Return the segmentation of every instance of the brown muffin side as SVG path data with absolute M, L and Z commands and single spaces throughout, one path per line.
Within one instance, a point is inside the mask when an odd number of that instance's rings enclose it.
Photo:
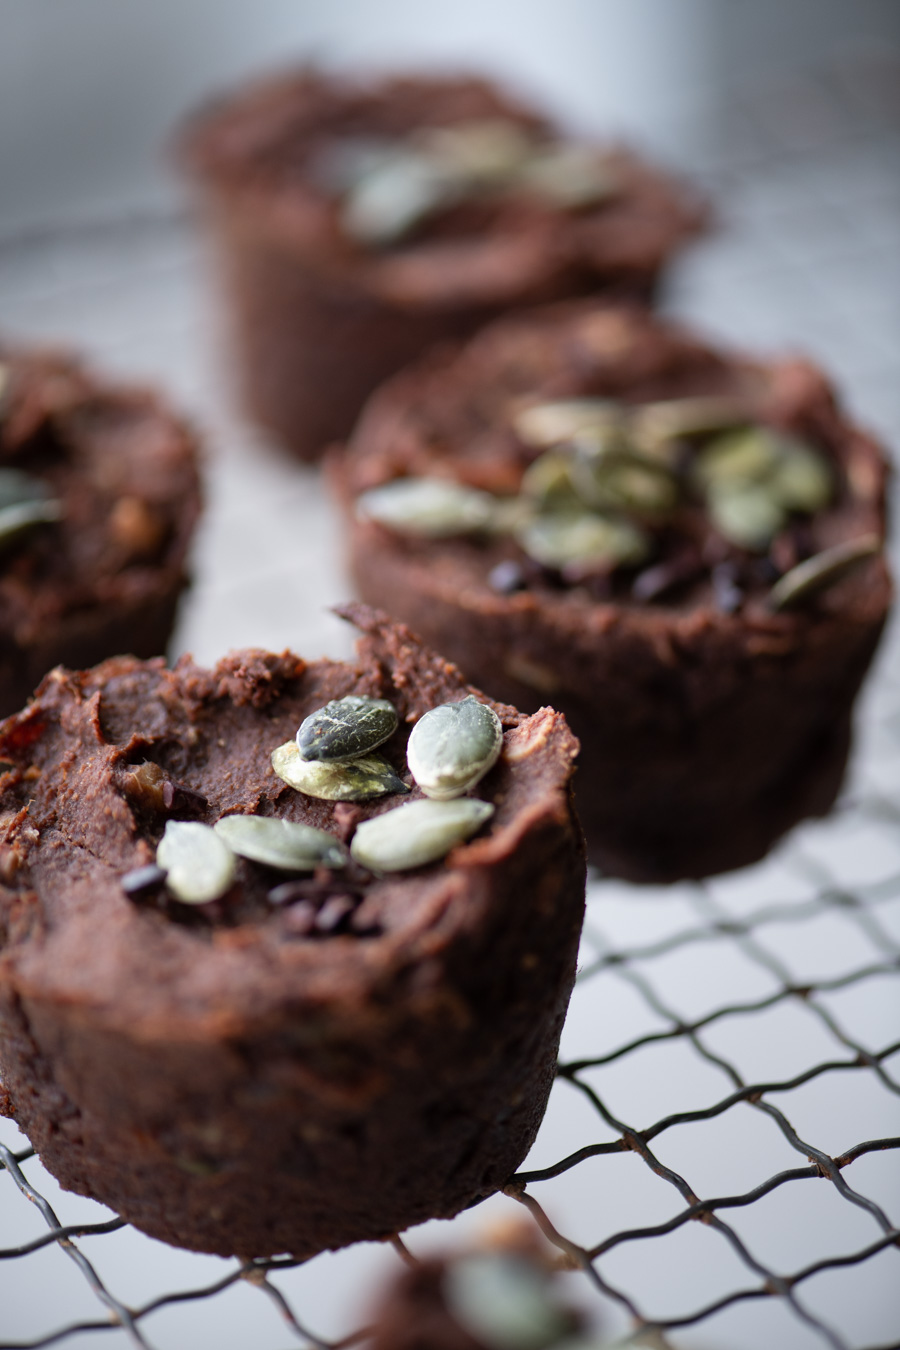
M 376 385 L 438 341 L 464 337 L 510 308 L 602 290 L 649 297 L 668 258 L 701 229 L 706 214 L 685 190 L 623 149 L 611 153 L 622 191 L 599 206 L 568 212 L 522 196 L 496 203 L 459 206 L 441 214 L 429 228 L 385 250 L 356 244 L 340 228 L 337 200 L 315 176 L 316 155 L 331 142 L 352 134 L 402 137 L 417 129 L 499 117 L 543 138 L 553 134 L 547 119 L 482 79 L 470 77 L 395 77 L 369 83 L 304 71 L 261 82 L 195 116 L 180 140 L 180 157 L 198 187 L 200 206 L 216 243 L 243 402 L 251 415 L 304 459 L 316 459 L 328 442 L 347 435 L 363 402 Z
M 510 426 L 513 410 L 530 401 L 598 395 L 636 403 L 693 394 L 736 394 L 747 399 L 761 421 L 808 438 L 828 451 L 843 485 L 837 500 L 810 523 L 812 551 L 884 529 L 886 462 L 878 444 L 845 419 L 822 372 L 799 360 L 766 365 L 716 351 L 684 330 L 628 307 L 603 307 L 582 301 L 499 323 L 457 352 L 433 358 L 398 376 L 372 399 L 345 454 L 334 456 L 331 473 L 348 515 L 351 565 L 361 596 L 386 606 L 450 653 L 467 673 L 494 694 L 529 709 L 548 699 L 566 715 L 583 744 L 576 791 L 591 858 L 612 873 L 650 882 L 705 875 L 754 861 L 796 820 L 828 810 L 840 785 L 849 742 L 852 703 L 879 639 L 892 593 L 886 562 L 880 556 L 800 609 L 773 614 L 767 606 L 768 585 L 759 584 L 736 614 L 722 611 L 707 579 L 656 602 L 638 603 L 626 593 L 599 598 L 585 585 L 556 586 L 540 578 L 514 594 L 500 594 L 488 583 L 491 569 L 517 552 L 506 541 L 426 540 L 400 535 L 354 513 L 358 493 L 400 475 L 447 476 L 493 492 L 516 491 L 526 461 Z
M 5 828 L 0 895 L 0 1066 L 10 1110 L 62 1185 L 99 1199 L 155 1237 L 218 1254 L 314 1253 L 453 1213 L 503 1185 L 534 1140 L 554 1074 L 557 1045 L 574 973 L 584 894 L 584 858 L 569 787 L 576 744 L 560 716 L 547 709 L 530 719 L 498 705 L 506 732 L 503 756 L 476 790 L 497 808 L 483 835 L 455 849 L 444 862 L 366 882 L 357 929 L 310 938 L 291 929 L 291 907 L 271 908 L 255 865 L 240 863 L 237 886 L 211 919 L 127 898 L 120 875 L 151 860 L 165 818 L 134 797 L 134 765 L 150 758 L 180 784 L 202 795 L 193 817 L 211 822 L 224 812 L 260 810 L 338 831 L 398 803 L 395 796 L 343 811 L 293 791 L 272 774 L 268 756 L 314 707 L 349 692 L 392 698 L 402 727 L 385 751 L 400 769 L 409 722 L 436 703 L 471 692 L 455 668 L 422 647 L 407 630 L 357 606 L 350 612 L 367 633 L 357 667 L 246 651 L 209 670 L 117 659 L 80 674 L 58 671 L 47 677 L 30 709 L 2 727 L 2 755 L 14 764 L 1 783 Z
M 200 507 L 197 437 L 153 390 L 114 384 L 95 376 L 66 353 L 0 344 L 0 364 L 7 373 L 0 413 L 0 465 L 20 471 L 40 481 L 61 504 L 61 518 L 7 545 L 0 582 L 0 714 L 6 715 L 21 707 L 48 670 L 59 663 L 82 667 L 124 651 L 146 658 L 164 652 L 174 623 L 178 600 L 188 582 L 187 554 Z

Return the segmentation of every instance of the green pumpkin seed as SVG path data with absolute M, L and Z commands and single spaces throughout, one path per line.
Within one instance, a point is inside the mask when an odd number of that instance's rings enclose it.
M 495 813 L 493 804 L 470 798 L 459 798 L 451 801 L 422 799 L 393 809 L 360 824 L 355 832 L 351 845 L 351 854 L 356 861 L 376 872 L 402 871 L 422 866 L 441 859 L 454 847 L 474 834 Z
M 769 597 L 769 607 L 776 611 L 792 609 L 819 592 L 835 584 L 866 561 L 882 552 L 883 542 L 877 534 L 867 534 L 859 538 L 836 545 L 800 563 L 785 574 L 773 587 Z
M 523 167 L 519 177 L 523 185 L 545 197 L 553 204 L 563 208 L 574 209 L 596 205 L 618 195 L 622 186 L 621 177 L 610 161 L 593 147 L 571 143 L 561 143 L 537 151 Z
M 341 215 L 341 226 L 352 239 L 371 247 L 382 247 L 401 241 L 434 211 L 452 202 L 459 194 L 458 184 L 433 157 L 405 148 L 398 148 L 394 154 L 378 163 L 352 186 L 345 198 Z
M 335 763 L 356 759 L 369 753 L 387 740 L 397 728 L 398 716 L 394 705 L 387 700 L 352 695 L 330 702 L 307 717 L 297 731 L 296 740 L 303 760 L 321 760 Z
M 541 455 L 529 465 L 522 478 L 520 491 L 526 499 L 546 510 L 576 507 L 578 500 L 572 477 L 573 459 L 571 455 L 560 451 L 548 451 Z
M 166 825 L 164 835 L 157 848 L 156 859 L 158 866 L 166 872 L 166 885 L 175 897 L 186 904 L 203 904 L 220 898 L 232 885 L 235 873 L 235 854 L 225 841 L 210 827 L 199 822 L 188 822 L 169 820 Z
M 663 400 L 644 404 L 630 409 L 630 430 L 636 444 L 647 453 L 657 454 L 661 446 L 673 441 L 725 431 L 745 425 L 749 419 L 748 407 L 742 400 L 728 395 L 712 395 Z
M 529 556 L 546 567 L 561 568 L 571 564 L 595 565 L 601 567 L 637 564 L 649 554 L 650 544 L 646 535 L 635 525 L 624 519 L 603 516 L 583 509 L 579 512 L 542 514 L 517 534 L 518 543 Z
M 380 755 L 371 755 L 346 763 L 330 763 L 318 760 L 308 761 L 302 758 L 295 739 L 274 749 L 271 759 L 273 770 L 281 779 L 295 789 L 315 798 L 336 801 L 365 801 L 395 792 L 407 792 L 408 789 L 387 761 Z
M 763 484 L 776 472 L 781 459 L 781 448 L 777 437 L 767 429 L 757 427 L 733 432 L 716 438 L 701 450 L 695 460 L 694 475 L 699 485 L 708 492 L 752 484 Z
M 571 1320 L 553 1300 L 549 1279 L 532 1263 L 516 1256 L 498 1252 L 466 1256 L 449 1263 L 442 1284 L 445 1301 L 455 1321 L 479 1344 L 494 1350 L 540 1350 L 557 1345 L 571 1327 Z
M 533 405 L 520 411 L 513 419 L 513 431 L 524 444 L 534 448 L 550 448 L 589 430 L 622 427 L 623 413 L 621 405 L 606 399 L 584 398 L 549 402 Z
M 805 444 L 785 438 L 782 443 L 782 456 L 771 477 L 771 490 L 775 498 L 786 510 L 806 512 L 812 514 L 827 506 L 833 494 L 833 474 L 825 458 Z
M 277 818 L 254 815 L 231 815 L 220 819 L 213 827 L 216 834 L 239 856 L 285 871 L 311 871 L 318 867 L 340 868 L 346 864 L 348 854 L 342 843 L 327 832 L 307 825 Z
M 497 119 L 469 121 L 441 127 L 424 129 L 416 136 L 416 142 L 428 156 L 448 173 L 456 176 L 471 190 L 484 186 L 501 185 L 527 163 L 533 153 L 533 142 L 522 127 L 507 119 Z
M 679 492 L 676 480 L 664 467 L 627 453 L 618 453 L 596 460 L 580 455 L 575 456 L 571 471 L 572 480 L 583 503 L 590 507 L 602 510 L 621 510 L 647 516 L 665 516 L 677 506 Z
M 496 762 L 502 748 L 503 734 L 501 722 L 494 710 L 470 695 L 461 701 L 440 705 L 426 712 L 413 727 L 407 746 L 407 761 L 414 779 L 428 797 L 443 800 L 459 797 L 478 782 Z
M 757 551 L 765 550 L 786 522 L 786 513 L 774 499 L 766 485 L 746 484 L 713 493 L 708 500 L 710 518 L 718 531 L 730 542 L 741 548 Z
M 392 530 L 428 538 L 441 538 L 481 531 L 489 526 L 494 513 L 495 501 L 491 494 L 465 486 L 448 479 L 407 477 L 396 479 L 363 493 L 357 500 L 357 512 L 362 518 L 374 520 Z

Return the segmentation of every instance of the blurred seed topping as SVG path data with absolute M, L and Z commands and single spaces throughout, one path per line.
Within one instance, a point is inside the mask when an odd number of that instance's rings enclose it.
M 12 468 L 1 468 L 0 473 L 0 546 L 7 544 L 39 524 L 57 521 L 62 517 L 62 504 L 52 497 L 45 482 Z
M 347 762 L 332 763 L 318 760 L 303 760 L 295 739 L 275 748 L 271 757 L 273 771 L 287 784 L 309 796 L 324 800 L 360 802 L 397 792 L 408 792 L 407 788 L 388 762 L 381 755 L 370 755 Z
M 502 748 L 503 732 L 499 718 L 492 708 L 470 695 L 459 702 L 442 704 L 425 713 L 413 727 L 407 747 L 407 761 L 413 777 L 426 796 L 439 801 L 459 797 L 478 782 L 496 762 Z
M 883 542 L 877 534 L 867 534 L 859 538 L 836 545 L 800 563 L 788 572 L 773 586 L 769 599 L 769 607 L 775 611 L 789 610 L 801 605 L 808 599 L 838 582 L 863 563 L 882 552 Z
M 219 819 L 213 827 L 215 834 L 239 856 L 283 871 L 312 871 L 318 867 L 337 868 L 344 866 L 347 860 L 347 851 L 339 840 L 325 831 L 303 824 L 272 817 L 253 815 L 231 815 Z
M 307 717 L 298 730 L 296 738 L 301 757 L 305 760 L 318 760 L 336 763 L 355 759 L 367 754 L 387 740 L 397 728 L 398 720 L 396 709 L 388 700 L 351 695 L 330 702 Z
M 467 1255 L 449 1263 L 444 1279 L 444 1296 L 452 1316 L 474 1340 L 495 1350 L 544 1350 L 552 1346 L 588 1347 L 588 1342 L 574 1335 L 573 1316 L 554 1300 L 549 1280 L 534 1264 L 512 1253 L 491 1252 Z
M 393 809 L 360 824 L 351 842 L 351 854 L 356 861 L 375 872 L 401 871 L 423 866 L 441 859 L 454 847 L 476 833 L 496 810 L 492 804 L 471 798 L 459 798 L 451 801 L 422 799 Z
M 547 567 L 560 570 L 573 564 L 577 564 L 611 569 L 624 564 L 632 565 L 642 562 L 650 552 L 650 542 L 640 529 L 625 519 L 603 516 L 583 509 L 541 515 L 517 534 L 518 542 L 527 555 Z
M 166 886 L 177 899 L 186 904 L 204 904 L 219 898 L 232 886 L 235 873 L 235 853 L 212 827 L 198 822 L 184 822 L 169 820 L 156 854 L 157 865 L 166 872 Z
M 441 538 L 481 531 L 488 527 L 493 513 L 495 499 L 488 493 L 465 486 L 448 479 L 407 477 L 396 479 L 363 493 L 357 500 L 357 512 L 360 517 L 373 520 L 396 531 L 431 538 Z

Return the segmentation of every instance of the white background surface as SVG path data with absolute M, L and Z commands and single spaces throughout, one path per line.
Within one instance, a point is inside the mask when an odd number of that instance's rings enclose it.
M 294 646 L 306 655 L 347 653 L 350 637 L 326 607 L 347 597 L 335 516 L 315 472 L 292 464 L 236 418 L 217 350 L 203 247 L 171 211 L 178 191 L 160 166 L 160 144 L 182 109 L 248 70 L 304 52 L 377 64 L 474 60 L 540 91 L 573 122 L 630 130 L 716 193 L 722 230 L 678 268 L 667 303 L 709 329 L 760 351 L 802 347 L 827 361 L 859 415 L 900 444 L 900 159 L 897 110 L 879 53 L 889 52 L 896 5 L 825 0 L 749 5 L 709 0 L 459 2 L 450 15 L 434 4 L 260 0 L 252 6 L 202 0 L 0 0 L 0 325 L 11 334 L 73 342 L 111 372 L 161 381 L 207 432 L 208 504 L 196 551 L 196 584 L 184 606 L 174 648 L 211 662 L 233 645 Z M 807 905 L 815 889 L 800 869 L 799 846 L 853 887 L 900 872 L 900 834 L 850 815 L 810 828 L 773 862 L 716 884 L 710 892 L 594 886 L 583 963 L 587 971 L 600 951 L 640 949 L 629 967 L 607 967 L 578 987 L 564 1038 L 564 1056 L 595 1055 L 667 1026 L 666 1008 L 685 1018 L 765 996 L 780 986 L 763 957 L 773 954 L 799 982 L 860 970 L 900 944 L 900 888 L 877 905 L 880 939 L 840 906 Z M 664 1240 L 624 1244 L 599 1262 L 605 1277 L 631 1292 L 648 1314 L 687 1312 L 753 1280 L 724 1240 L 705 1225 L 689 1224 Z M 879 1230 L 825 1182 L 802 1181 L 725 1216 L 760 1258 L 784 1271 L 866 1246 Z M 763 1113 L 741 1105 L 708 1122 L 672 1128 L 652 1147 L 702 1195 L 736 1194 L 804 1161 Z M 597 1158 L 534 1190 L 560 1229 L 593 1244 L 618 1230 L 663 1221 L 682 1208 L 676 1193 L 629 1153 Z M 730 1090 L 724 1075 L 681 1038 L 648 1045 L 589 1075 L 611 1110 L 632 1126 L 716 1101 Z M 781 1079 L 849 1052 L 800 999 L 783 999 L 768 1011 L 719 1019 L 702 1042 L 737 1065 L 748 1081 Z M 864 1139 L 900 1134 L 900 1097 L 868 1072 L 826 1075 L 778 1099 L 801 1135 L 834 1155 Z M 0 1262 L 0 1343 L 27 1343 L 80 1318 L 102 1320 L 103 1312 L 63 1252 L 54 1247 L 23 1260 Z M 261 1293 L 243 1282 L 224 1295 L 155 1312 L 143 1325 L 153 1347 L 240 1350 L 301 1344 Z M 857 1347 L 894 1344 L 900 1334 L 896 1250 L 802 1286 L 802 1299 Z M 301 1320 L 325 1335 L 356 1326 L 380 1272 L 397 1267 L 391 1251 L 367 1244 L 276 1278 Z M 81 1243 L 117 1296 L 133 1303 L 219 1278 L 231 1264 L 173 1251 L 130 1231 Z M 672 1337 L 672 1345 L 711 1350 L 803 1350 L 828 1343 L 771 1300 L 758 1300 Z M 893 644 L 870 693 L 855 783 L 862 789 L 900 789 L 900 697 Z M 872 1051 L 898 1037 L 897 975 L 874 977 L 822 997 L 823 1005 Z M 568 1084 L 560 1082 L 528 1167 L 539 1167 L 586 1143 L 615 1137 Z M 846 1178 L 900 1221 L 898 1153 L 869 1154 L 849 1167 Z M 0 1248 L 41 1233 L 38 1213 L 0 1175 Z M 455 1240 L 516 1205 L 502 1197 L 450 1224 L 429 1224 L 408 1237 L 415 1251 Z M 63 1194 L 33 1161 L 24 1166 L 68 1223 L 100 1213 L 99 1207 Z M 714 902 L 733 920 L 763 911 L 755 953 L 715 927 Z M 88 1350 L 128 1344 L 122 1331 L 88 1332 L 67 1343 Z M 611 1303 L 601 1305 L 606 1336 L 628 1327 Z M 653 944 L 683 931 L 697 935 L 657 954 Z M 664 1006 L 655 1006 L 628 972 L 643 976 Z M 151 206 L 156 214 L 128 225 L 122 219 Z

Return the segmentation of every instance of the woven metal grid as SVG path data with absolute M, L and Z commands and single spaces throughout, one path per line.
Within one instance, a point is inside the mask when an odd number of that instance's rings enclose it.
M 767 1340 L 782 1350 L 900 1348 L 898 1259 L 900 1204 L 900 689 L 898 639 L 889 636 L 862 710 L 855 762 L 841 806 L 827 822 L 805 826 L 760 867 L 700 886 L 638 890 L 596 877 L 591 883 L 582 962 L 548 1115 L 532 1155 L 502 1196 L 456 1220 L 414 1231 L 395 1247 L 370 1245 L 299 1266 L 283 1259 L 242 1264 L 167 1250 L 136 1233 L 99 1206 L 61 1193 L 12 1126 L 0 1128 L 0 1350 L 46 1346 L 113 1347 L 347 1345 L 360 1341 L 367 1293 L 412 1253 L 464 1242 L 486 1214 L 526 1207 L 578 1270 L 566 1279 L 598 1316 L 601 1340 L 690 1350 L 755 1350 Z M 852 404 L 895 445 L 900 444 L 900 307 L 896 294 L 900 212 L 900 58 L 879 53 L 801 79 L 742 91 L 712 120 L 705 145 L 671 127 L 672 157 L 697 175 L 721 205 L 723 231 L 680 270 L 669 308 L 750 347 L 811 349 L 839 373 Z M 222 409 L 222 388 L 206 362 L 210 333 L 201 298 L 196 244 L 178 219 L 53 232 L 0 244 L 0 291 L 4 327 L 27 336 L 70 338 L 110 368 L 162 378 L 210 431 L 210 507 L 197 549 L 197 581 L 175 645 L 205 661 L 243 643 L 339 651 L 347 642 L 322 608 L 345 597 L 334 518 L 315 476 L 283 461 Z

